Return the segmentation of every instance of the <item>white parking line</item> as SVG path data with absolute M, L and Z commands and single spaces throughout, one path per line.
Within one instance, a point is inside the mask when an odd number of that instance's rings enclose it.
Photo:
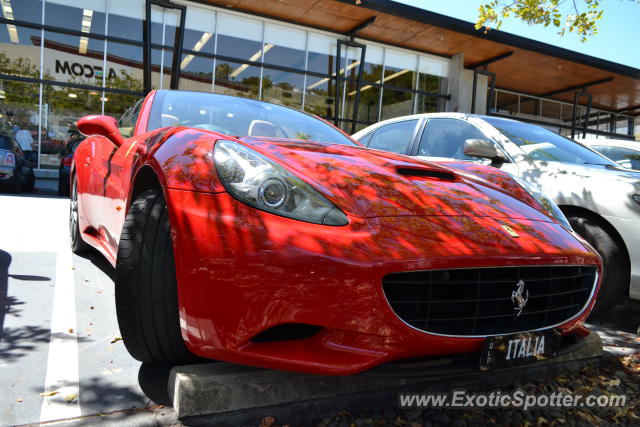
M 73 269 L 73 261 L 68 234 L 60 232 L 57 249 L 55 287 L 51 325 L 51 335 L 49 347 L 43 402 L 40 417 L 40 422 L 67 418 L 79 417 L 81 413 L 79 401 L 79 385 L 78 352 L 76 323 L 75 280 Z

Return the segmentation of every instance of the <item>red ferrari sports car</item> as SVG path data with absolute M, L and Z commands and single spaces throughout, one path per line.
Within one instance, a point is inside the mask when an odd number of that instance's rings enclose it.
M 365 148 L 324 120 L 290 108 L 258 101 L 215 94 L 159 90 L 152 92 L 119 122 L 107 116 L 83 116 L 77 126 L 87 138 L 77 147 L 71 170 L 70 232 L 74 252 L 94 247 L 114 265 L 117 315 L 125 347 L 140 362 L 182 364 L 205 358 L 264 367 L 322 374 L 351 374 L 375 368 L 425 366 L 425 360 L 481 369 L 551 357 L 579 344 L 589 332 L 582 325 L 597 295 L 602 260 L 586 242 L 573 233 L 556 206 L 495 168 L 456 163 L 436 164 Z

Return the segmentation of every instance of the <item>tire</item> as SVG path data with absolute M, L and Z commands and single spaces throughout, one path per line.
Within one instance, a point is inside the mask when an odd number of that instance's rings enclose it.
M 134 358 L 144 363 L 163 364 L 182 364 L 198 362 L 198 358 L 189 352 L 182 338 L 179 320 L 176 273 L 167 206 L 161 189 L 146 190 L 134 199 L 126 216 L 119 244 L 115 275 L 115 295 L 117 319 L 125 347 Z
M 14 179 L 13 181 L 10 185 L 9 190 L 10 192 L 16 194 L 21 193 L 22 189 L 22 180 L 18 168 L 17 171 L 15 175 L 14 174 Z
M 77 183 L 75 177 L 73 177 L 73 190 L 70 199 L 70 206 L 69 225 L 71 246 L 72 252 L 79 254 L 87 252 L 91 247 L 82 239 L 79 227 L 78 199 L 77 192 Z
M 59 177 L 58 184 L 58 195 L 61 196 L 70 196 L 69 191 L 69 185 L 67 181 L 60 178 Z
M 28 175 L 25 183 L 22 189 L 23 191 L 28 192 L 32 192 L 35 186 L 35 176 L 33 170 L 34 169 L 31 169 Z
M 607 230 L 604 225 L 594 218 L 578 216 L 569 216 L 568 219 L 573 229 L 593 246 L 603 259 L 603 274 L 600 291 L 592 313 L 592 317 L 598 317 L 608 312 L 625 297 L 630 281 L 630 266 L 626 252 Z

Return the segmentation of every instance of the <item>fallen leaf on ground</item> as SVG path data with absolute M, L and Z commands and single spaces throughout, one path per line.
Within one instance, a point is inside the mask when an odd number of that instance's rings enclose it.
M 69 333 L 73 333 L 74 331 L 74 329 L 73 328 L 69 328 L 68 331 Z
M 76 393 L 72 394 L 71 394 L 64 397 L 65 401 L 70 402 L 71 402 L 78 398 L 78 394 Z
M 616 386 L 620 385 L 621 381 L 620 379 L 613 379 L 604 383 L 606 384 L 604 385 L 611 386 Z
M 59 393 L 57 392 L 59 391 L 50 391 L 48 392 L 40 393 L 40 396 L 47 397 L 53 396 Z
M 112 343 L 114 343 L 122 340 L 122 337 L 116 337 L 112 339 L 111 342 Z
M 22 403 L 23 399 L 19 398 L 15 400 L 17 401 L 16 402 L 20 403 L 21 401 Z

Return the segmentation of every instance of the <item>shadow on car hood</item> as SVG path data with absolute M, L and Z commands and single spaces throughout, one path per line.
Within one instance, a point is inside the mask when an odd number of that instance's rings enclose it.
M 241 138 L 240 140 L 269 157 L 286 166 L 323 193 L 347 214 L 362 217 L 424 216 L 456 216 L 524 219 L 551 222 L 550 218 L 529 205 L 513 197 L 496 187 L 462 176 L 454 169 L 400 155 L 354 146 L 306 142 L 295 140 L 256 138 Z

